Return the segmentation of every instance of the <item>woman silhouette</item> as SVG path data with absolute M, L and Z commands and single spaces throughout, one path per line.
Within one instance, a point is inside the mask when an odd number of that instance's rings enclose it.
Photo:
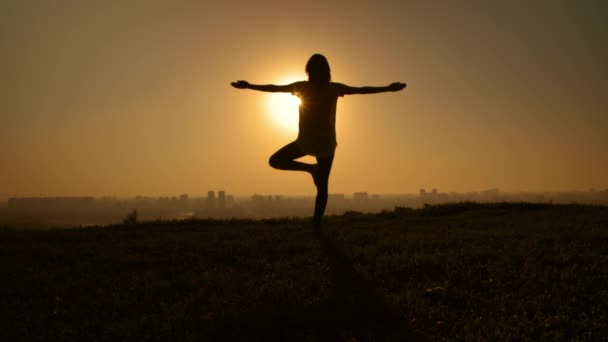
M 269 162 L 271 167 L 282 170 L 303 171 L 311 174 L 317 190 L 313 221 L 315 226 L 319 226 L 326 207 L 328 195 L 328 180 L 337 144 L 335 126 L 335 118 L 338 98 L 345 95 L 362 94 L 371 94 L 392 91 L 400 91 L 407 86 L 403 83 L 393 83 L 387 86 L 375 87 L 352 87 L 341 83 L 331 82 L 331 75 L 328 61 L 323 55 L 315 54 L 308 61 L 305 69 L 308 76 L 308 81 L 301 81 L 286 85 L 260 85 L 252 84 L 242 80 L 230 83 L 234 87 L 240 89 L 249 89 L 266 92 L 289 92 L 299 97 L 301 101 L 299 109 L 299 131 L 296 141 L 289 143 L 271 156 Z M 311 164 L 295 161 L 306 155 L 316 156 L 317 164 Z

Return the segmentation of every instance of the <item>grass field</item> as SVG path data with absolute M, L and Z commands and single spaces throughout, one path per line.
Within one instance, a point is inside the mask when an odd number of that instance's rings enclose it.
M 463 204 L 430 206 L 417 210 L 402 208 L 378 214 L 351 213 L 327 218 L 319 232 L 303 219 L 213 221 L 201 220 L 150 222 L 116 226 L 53 230 L 0 230 L 0 340 L 229 340 L 362 341 L 405 340 L 604 340 L 608 338 L 608 207 L 537 204 Z

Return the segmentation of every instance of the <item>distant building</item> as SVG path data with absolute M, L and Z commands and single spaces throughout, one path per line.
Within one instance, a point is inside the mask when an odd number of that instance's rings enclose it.
M 263 195 L 255 194 L 251 196 L 251 200 L 253 204 L 258 206 L 263 204 L 265 199 L 265 198 Z
M 426 194 L 426 190 L 423 188 L 419 190 L 419 195 L 421 196 L 425 196 Z
M 95 199 L 92 197 L 30 197 L 26 198 L 9 198 L 7 202 L 7 208 L 19 210 L 40 210 L 44 211 L 71 210 L 87 208 L 95 204 Z
M 215 198 L 215 193 L 213 190 L 209 190 L 211 191 L 208 191 L 207 201 L 207 205 L 210 209 L 211 208 L 215 207 L 216 197 Z
M 500 192 L 498 188 L 492 188 L 494 189 L 483 190 L 485 191 L 480 191 L 479 193 L 483 195 L 498 195 Z
M 221 190 L 218 193 L 218 204 L 220 208 L 225 208 L 226 204 L 226 198 L 225 191 Z
M 345 195 L 340 193 L 336 193 L 338 194 L 329 194 L 328 196 L 329 200 L 343 200 L 345 199 Z
M 355 192 L 353 195 L 353 199 L 355 203 L 359 203 L 368 201 L 369 200 L 369 196 L 367 192 Z

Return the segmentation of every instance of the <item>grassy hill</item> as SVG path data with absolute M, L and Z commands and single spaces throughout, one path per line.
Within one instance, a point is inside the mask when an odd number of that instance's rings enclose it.
M 148 222 L 127 225 L 42 231 L 0 229 L 0 340 L 144 340 L 318 340 L 371 341 L 417 339 L 443 339 L 504 340 L 511 337 L 522 339 L 597 340 L 608 337 L 608 207 L 536 204 L 462 204 L 430 206 L 417 210 L 402 208 L 378 214 L 351 213 L 327 218 L 321 230 L 314 230 L 307 220 L 298 219 L 217 221 L 199 220 Z

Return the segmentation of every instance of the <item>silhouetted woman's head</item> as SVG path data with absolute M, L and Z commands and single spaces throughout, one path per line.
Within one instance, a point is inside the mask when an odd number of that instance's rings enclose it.
M 327 83 L 331 81 L 331 76 L 329 64 L 327 60 L 323 55 L 319 54 L 315 54 L 311 56 L 306 65 L 306 73 L 308 74 L 309 80 L 314 83 Z

